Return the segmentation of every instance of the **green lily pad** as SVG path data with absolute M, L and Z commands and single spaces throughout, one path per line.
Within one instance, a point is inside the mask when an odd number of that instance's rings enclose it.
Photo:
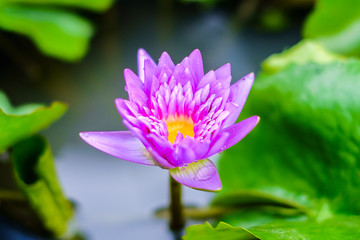
M 300 65 L 292 64 L 273 74 L 262 73 L 257 78 L 244 110 L 242 118 L 256 114 L 262 118 L 258 126 L 242 141 L 222 154 L 219 163 L 219 171 L 223 186 L 223 191 L 219 196 L 223 194 L 235 194 L 242 191 L 254 191 L 270 196 L 274 196 L 279 201 L 290 206 L 300 205 L 307 209 L 310 215 L 316 215 L 325 206 L 329 206 L 331 212 L 335 213 L 358 214 L 360 210 L 359 198 L 360 194 L 360 147 L 360 96 L 357 92 L 360 88 L 360 60 L 350 59 L 346 61 L 323 64 L 311 62 Z
M 93 28 L 89 22 L 75 14 L 62 10 L 55 9 L 47 7 L 35 7 L 25 6 L 5 5 L 0 7 L 0 28 L 9 31 L 25 35 L 31 38 L 37 46 L 44 54 L 69 61 L 76 61 L 83 57 L 87 51 L 89 43 L 89 40 L 93 34 Z
M 301 240 L 305 239 L 312 240 L 323 239 L 332 240 L 336 240 L 340 239 L 345 240 L 352 240 L 360 238 L 360 216 L 339 216 L 319 222 L 314 221 L 294 222 L 281 221 L 259 226 L 254 227 L 247 229 L 261 240 L 285 240 L 292 239 Z
M 28 137 L 49 126 L 52 122 L 56 120 L 64 114 L 67 108 L 65 104 L 58 102 L 54 102 L 48 107 L 38 104 L 29 104 L 18 107 L 12 107 L 5 94 L 0 91 L 0 125 L 1 129 L 0 136 L 0 152 L 2 152 L 7 148 L 11 146 L 21 139 Z
M 247 240 L 258 239 L 253 235 L 243 228 L 237 227 L 233 227 L 223 222 L 219 223 L 215 229 L 207 222 L 200 225 L 192 225 L 186 229 L 186 234 L 183 238 L 183 240 L 217 240 L 221 239 L 232 240 Z
M 354 0 L 318 0 L 314 10 L 307 20 L 304 27 L 303 33 L 304 37 L 317 40 L 327 48 L 338 53 L 349 55 L 360 55 L 360 35 L 358 34 L 360 30 L 360 1 Z
M 73 214 L 71 204 L 65 197 L 62 191 L 56 175 L 54 163 L 50 148 L 45 139 L 37 135 L 18 142 L 14 147 L 13 146 L 11 157 L 14 167 L 16 181 L 19 187 L 25 195 L 30 204 L 44 224 L 44 227 L 54 234 L 54 236 L 62 236 L 66 231 L 68 222 L 71 218 Z
M 240 209 L 237 211 L 233 211 L 221 218 L 221 220 L 233 226 L 238 227 L 242 227 L 247 229 L 251 227 L 267 224 L 272 222 L 281 220 L 288 221 L 304 221 L 310 218 L 306 216 L 300 212 L 295 209 L 284 208 L 280 207 L 273 207 L 265 206 L 263 207 L 249 207 L 246 209 Z
M 253 239 L 270 240 L 287 240 L 291 239 L 298 240 L 318 240 L 322 239 L 335 240 L 341 239 L 348 240 L 360 239 L 360 216 L 339 216 L 318 222 L 312 220 L 306 221 L 295 221 L 291 222 L 287 221 L 280 221 L 267 224 L 246 229 L 239 227 L 232 227 L 232 226 L 222 222 L 214 229 L 208 222 L 201 225 L 194 225 L 187 228 L 184 240 L 199 240 L 206 239 L 211 240 L 224 239 L 249 240 Z

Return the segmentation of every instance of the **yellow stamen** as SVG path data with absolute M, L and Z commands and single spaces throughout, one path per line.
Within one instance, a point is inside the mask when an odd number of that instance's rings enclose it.
M 168 133 L 169 133 L 168 138 L 169 142 L 174 143 L 178 132 L 182 133 L 185 138 L 185 136 L 194 137 L 194 124 L 191 118 L 186 118 L 182 116 L 180 117 L 173 117 L 169 118 L 166 122 Z

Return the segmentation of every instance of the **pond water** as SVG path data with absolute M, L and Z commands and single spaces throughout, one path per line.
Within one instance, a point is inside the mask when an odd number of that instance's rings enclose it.
M 55 61 L 46 62 L 39 60 L 40 69 L 46 69 L 38 77 L 32 78 L 20 71 L 16 72 L 16 65 L 9 63 L 3 67 L 3 78 L 0 85 L 15 103 L 38 101 L 60 100 L 69 103 L 68 114 L 43 133 L 48 137 L 55 154 L 59 178 L 68 197 L 76 203 L 77 211 L 74 227 L 81 230 L 88 239 L 96 240 L 113 239 L 175 239 L 168 230 L 166 220 L 154 218 L 154 211 L 159 208 L 166 207 L 168 203 L 168 172 L 158 168 L 139 165 L 117 159 L 92 148 L 83 142 L 77 134 L 81 131 L 116 130 L 125 130 L 113 102 L 118 97 L 126 98 L 122 73 L 124 68 L 130 68 L 136 71 L 136 54 L 138 48 L 145 48 L 156 61 L 163 51 L 167 51 L 176 63 L 197 47 L 202 52 L 205 71 L 218 68 L 227 62 L 231 62 L 233 80 L 237 80 L 247 73 L 259 71 L 260 62 L 269 55 L 294 44 L 300 39 L 300 30 L 298 26 L 281 33 L 261 33 L 250 27 L 240 30 L 234 29 L 231 15 L 224 10 L 208 10 L 194 9 L 194 5 L 176 5 L 164 7 L 151 1 L 123 1 L 116 4 L 114 8 L 102 16 L 91 16 L 97 25 L 97 32 L 88 55 L 80 63 L 66 64 Z M 205 206 L 214 194 L 184 188 L 184 201 L 186 205 Z

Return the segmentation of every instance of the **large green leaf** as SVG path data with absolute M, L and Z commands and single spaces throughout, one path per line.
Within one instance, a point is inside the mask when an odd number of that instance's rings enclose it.
M 18 142 L 13 148 L 11 156 L 14 167 L 16 181 L 19 187 L 27 198 L 30 204 L 37 214 L 46 228 L 56 236 L 59 236 L 65 233 L 67 229 L 67 224 L 72 215 L 72 208 L 70 203 L 65 197 L 58 182 L 53 159 L 50 148 L 45 139 L 39 136 L 34 136 Z
M 340 212 L 354 214 L 360 213 L 360 177 L 360 111 L 360 95 L 358 91 L 360 87 L 360 60 L 351 59 L 343 62 L 334 62 L 326 64 L 308 63 L 301 65 L 292 64 L 278 72 L 273 74 L 260 74 L 256 80 L 245 110 L 243 116 L 257 114 L 262 118 L 259 125 L 240 143 L 224 152 L 219 163 L 219 170 L 223 185 L 223 194 L 235 194 L 251 190 L 271 199 L 275 196 L 277 200 L 283 199 L 283 203 L 290 206 L 301 205 L 314 213 L 326 206 L 330 205 L 330 212 Z
M 276 222 L 260 226 L 252 227 L 247 230 L 262 240 L 287 240 L 291 239 L 298 240 L 320 240 L 324 239 L 331 240 L 353 240 L 360 239 L 360 216 L 338 216 L 333 218 L 327 219 L 323 221 L 318 222 L 314 221 L 296 222 L 288 222 L 286 221 Z
M 356 55 L 360 55 L 360 35 L 358 34 L 360 30 L 360 1 L 356 0 L 318 0 L 314 10 L 307 20 L 304 29 L 303 33 L 306 38 L 312 38 L 317 40 L 323 44 L 329 49 L 343 54 Z
M 194 225 L 187 228 L 186 235 L 183 240 L 198 240 L 203 239 L 212 240 L 225 239 L 248 240 L 252 239 L 271 240 L 305 240 L 320 240 L 324 239 L 331 240 L 351 240 L 360 239 L 360 216 L 338 216 L 338 217 L 327 219 L 323 221 L 296 221 L 292 222 L 286 221 L 280 221 L 246 229 L 239 227 L 233 227 L 221 221 L 215 229 L 208 223 L 200 225 Z
M 0 28 L 9 31 L 25 35 L 31 38 L 40 50 L 47 55 L 70 61 L 78 60 L 83 57 L 87 50 L 89 44 L 89 40 L 93 33 L 93 29 L 88 21 L 72 13 L 62 10 L 47 8 L 24 6 L 10 6 L 5 5 L 0 7 Z
M 18 107 L 12 107 L 9 102 L 4 93 L 0 92 L 0 129 L 1 127 L 0 136 L 0 152 L 4 151 L 8 147 L 14 144 L 18 141 L 22 139 L 32 135 L 37 132 L 49 126 L 52 122 L 56 120 L 63 115 L 67 108 L 65 104 L 59 102 L 55 102 L 51 104 L 51 106 L 47 107 L 37 104 L 29 104 Z
M 92 1 L 86 0 L 1 0 L 1 4 L 12 4 L 16 3 L 33 4 L 37 4 L 46 6 L 50 5 L 67 6 L 83 8 L 95 11 L 102 11 L 106 9 L 112 4 L 113 0 L 90 0 Z

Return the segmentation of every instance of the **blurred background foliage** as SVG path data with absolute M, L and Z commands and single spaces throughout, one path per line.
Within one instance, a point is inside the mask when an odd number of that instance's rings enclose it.
M 57 58 L 68 61 L 75 61 L 81 59 L 87 52 L 90 39 L 93 35 L 93 29 L 92 25 L 89 21 L 68 9 L 69 7 L 86 9 L 90 11 L 95 11 L 100 12 L 109 8 L 112 4 L 112 0 L 93 0 L 91 1 L 77 0 L 72 1 L 66 0 L 0 0 L 0 27 L 4 30 L 24 35 L 30 38 L 42 53 Z
M 146 1 L 76 0 L 0 0 L 0 44 L 4 74 L 0 86 L 17 103 L 59 99 L 70 103 L 69 115 L 49 133 L 49 142 L 56 151 L 66 140 L 70 146 L 77 136 L 77 132 L 93 126 L 105 126 L 111 130 L 117 129 L 116 120 L 120 121 L 115 110 L 111 113 L 103 102 L 111 102 L 113 98 L 126 96 L 124 92 L 112 90 L 115 82 L 120 82 L 122 69 L 136 63 L 135 57 L 128 59 L 123 56 L 134 56 L 137 48 L 156 48 L 156 52 L 169 51 L 176 62 L 193 48 L 200 48 L 204 55 L 219 58 L 215 63 L 232 62 L 234 77 L 247 72 L 259 70 L 252 90 L 239 120 L 257 114 L 262 118 L 258 127 L 241 142 L 220 155 L 217 163 L 223 184 L 223 191 L 215 196 L 206 209 L 187 210 L 187 214 L 198 219 L 210 218 L 216 227 L 206 223 L 188 227 L 184 240 L 198 239 L 356 239 L 360 238 L 360 93 L 360 66 L 359 51 L 360 3 L 356 0 L 201 0 Z M 0 204 L 0 213 L 40 236 L 69 239 L 80 238 L 72 228 L 73 206 L 65 197 L 56 175 L 53 159 L 47 139 L 37 134 L 63 115 L 67 108 L 62 102 L 55 102 L 48 106 L 40 104 L 29 104 L 13 107 L 4 93 L 0 91 Z M 295 30 L 296 34 L 290 41 L 280 34 Z M 239 54 L 244 54 L 246 59 L 235 63 Z M 248 68 L 248 62 L 255 63 L 255 69 Z M 246 56 L 247 47 L 253 52 Z

